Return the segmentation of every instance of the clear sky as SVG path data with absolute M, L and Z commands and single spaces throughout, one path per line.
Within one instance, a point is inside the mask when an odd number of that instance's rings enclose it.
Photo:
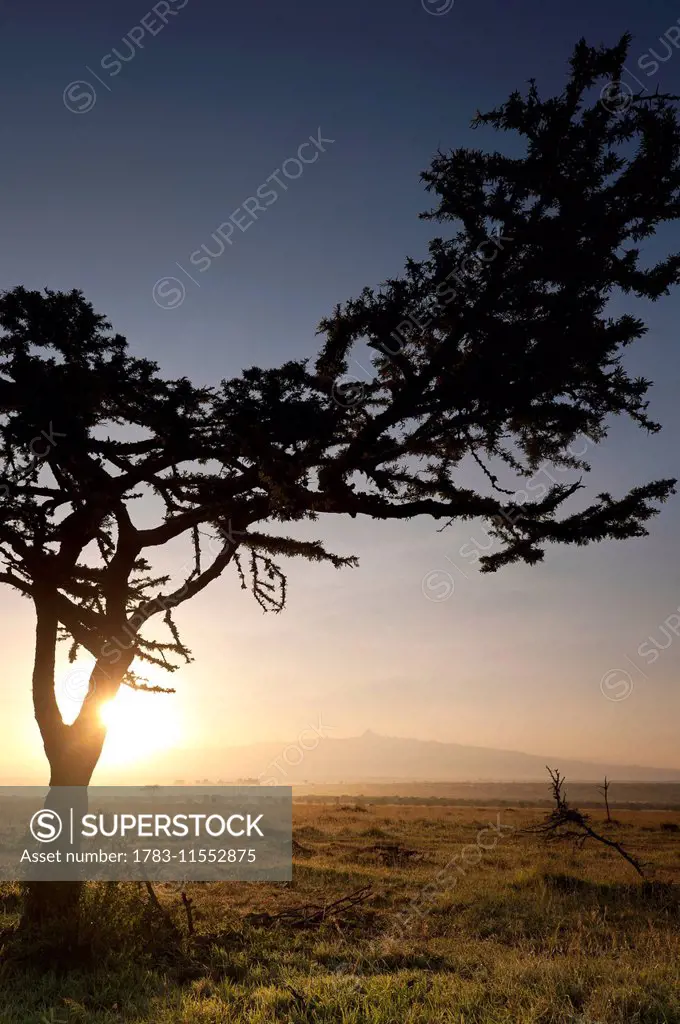
M 0 287 L 80 288 L 139 354 L 156 358 L 167 373 L 210 384 L 253 363 L 268 365 L 316 352 L 315 325 L 336 304 L 400 271 L 406 254 L 421 255 L 431 227 L 416 218 L 429 204 L 418 178 L 437 148 L 497 143 L 468 129 L 474 111 L 493 107 L 533 75 L 544 93 L 560 89 L 575 40 L 614 43 L 627 28 L 635 35 L 629 66 L 644 86 L 680 93 L 680 51 L 658 39 L 680 18 L 680 7 L 662 0 L 573 0 L 568 4 L 535 0 L 363 0 L 236 3 L 219 0 L 173 0 L 153 6 L 141 0 L 4 1 L 0 5 L 3 153 L 0 166 L 3 242 L 0 253 Z M 339 571 L 302 564 L 290 566 L 289 608 L 280 616 L 265 616 L 230 576 L 217 582 L 178 617 L 197 661 L 176 676 L 177 697 L 127 696 L 136 702 L 164 703 L 158 741 L 205 747 L 294 738 L 321 714 L 340 737 L 365 731 L 680 768 L 678 744 L 680 639 L 660 627 L 680 606 L 679 496 L 654 520 L 649 540 L 551 551 L 540 567 L 512 566 L 493 576 L 478 576 L 470 550 L 486 542 L 483 532 L 462 525 L 438 534 L 432 523 L 320 522 L 315 531 L 340 553 L 360 556 L 361 569 Z M 593 492 L 678 474 L 679 296 L 644 309 L 651 333 L 631 351 L 629 363 L 656 381 L 651 412 L 666 428 L 653 438 L 620 423 L 594 458 Z M 39 738 L 31 719 L 30 686 L 33 620 L 31 605 L 6 590 L 0 594 L 4 649 L 2 773 L 39 765 Z M 223 254 L 210 235 L 276 172 L 285 184 L 252 223 L 244 212 Z M 319 130 L 328 142 L 296 181 L 281 177 L 282 164 Z M 115 725 L 109 760 L 142 738 Z M 190 258 L 204 243 L 217 255 L 204 271 Z M 180 278 L 186 297 L 174 308 L 176 284 L 159 279 Z

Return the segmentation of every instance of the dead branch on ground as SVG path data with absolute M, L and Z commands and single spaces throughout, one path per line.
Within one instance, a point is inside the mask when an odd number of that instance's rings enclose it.
M 580 849 L 590 838 L 613 849 L 629 863 L 644 880 L 645 875 L 639 861 L 625 850 L 621 844 L 600 834 L 594 830 L 587 815 L 569 804 L 564 793 L 564 785 L 565 779 L 558 770 L 545 766 L 551 778 L 550 788 L 556 805 L 545 820 L 523 831 L 541 836 L 547 842 L 571 841 Z

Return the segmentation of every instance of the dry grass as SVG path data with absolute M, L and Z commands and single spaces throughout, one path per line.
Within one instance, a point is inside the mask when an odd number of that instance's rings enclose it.
M 356 811 L 321 805 L 296 805 L 294 832 L 298 844 L 293 883 L 195 884 L 188 889 L 195 910 L 196 936 L 175 949 L 163 944 L 162 927 L 143 907 L 143 896 L 136 886 L 92 887 L 89 895 L 91 940 L 95 948 L 114 929 L 118 940 L 93 972 L 75 971 L 64 976 L 6 973 L 0 992 L 0 1020 L 5 1024 L 127 1021 L 131 1024 L 205 1024 L 334 1022 L 352 1024 L 680 1024 L 680 837 L 663 823 L 680 825 L 679 812 L 613 811 L 620 824 L 607 826 L 596 811 L 592 819 L 646 863 L 649 881 L 643 883 L 618 855 L 600 846 L 546 847 L 520 830 L 546 813 L 539 809 L 382 806 Z M 272 918 L 285 909 L 328 904 L 367 885 L 372 896 L 347 909 L 331 910 L 323 922 Z M 178 890 L 168 884 L 158 894 L 180 925 L 185 924 Z M 7 921 L 17 910 L 11 888 L 5 887 Z M 384 856 L 385 847 L 408 852 Z

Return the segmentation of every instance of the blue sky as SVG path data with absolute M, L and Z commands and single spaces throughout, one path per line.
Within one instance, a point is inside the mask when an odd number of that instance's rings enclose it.
M 628 65 L 644 85 L 680 93 L 680 51 L 658 41 L 680 16 L 680 9 L 660 0 L 561 4 L 535 0 L 458 0 L 439 16 L 444 0 L 371 0 L 224 3 L 208 0 L 168 0 L 157 12 L 139 0 L 93 3 L 6 0 L 0 7 L 3 145 L 0 180 L 4 245 L 0 251 L 0 286 L 80 288 L 137 352 L 157 359 L 167 374 L 210 383 L 254 363 L 269 365 L 317 351 L 316 324 L 335 304 L 399 271 L 407 254 L 420 255 L 432 228 L 416 218 L 429 204 L 418 178 L 437 148 L 498 143 L 468 128 L 475 110 L 495 106 L 534 75 L 545 94 L 560 89 L 575 40 L 614 43 L 627 28 L 635 37 Z M 459 549 L 484 534 L 464 526 L 441 533 L 427 520 L 388 525 L 357 521 L 320 523 L 316 532 L 342 553 L 358 553 L 362 568 L 337 573 L 304 565 L 290 568 L 290 609 L 266 619 L 230 577 L 219 582 L 180 617 L 197 662 L 179 676 L 176 700 L 184 744 L 224 744 L 293 737 L 321 710 L 340 736 L 374 731 L 551 753 L 680 767 L 675 727 L 680 709 L 677 639 L 650 664 L 637 650 L 651 635 L 666 643 L 659 626 L 680 606 L 680 570 L 676 556 L 680 497 L 653 523 L 649 540 L 551 552 L 539 568 L 515 566 L 482 578 Z M 631 352 L 629 365 L 655 379 L 651 411 L 666 429 L 654 438 L 619 423 L 594 459 L 593 492 L 678 473 L 678 296 L 643 310 L 651 334 Z M 0 600 L 11 679 L 0 699 L 20 741 L 39 747 L 28 695 L 33 624 L 30 605 L 5 591 Z M 231 215 L 318 130 L 333 142 L 285 189 L 201 274 L 189 259 Z M 155 283 L 177 275 L 187 292 L 177 308 L 161 308 L 153 299 Z M 456 587 L 447 600 L 429 601 L 422 588 L 430 572 L 448 572 Z M 602 675 L 620 667 L 631 676 L 604 683 Z M 650 75 L 650 49 L 664 59 Z

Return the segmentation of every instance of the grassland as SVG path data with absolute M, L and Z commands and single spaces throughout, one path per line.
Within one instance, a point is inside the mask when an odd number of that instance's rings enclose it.
M 295 875 L 292 883 L 193 884 L 186 891 L 192 902 L 194 935 L 188 935 L 188 920 L 177 886 L 158 886 L 161 911 L 138 885 L 94 885 L 88 888 L 82 934 L 85 960 L 62 972 L 37 970 L 0 958 L 0 1020 L 5 1024 L 73 1024 L 77 1022 L 147 1024 L 267 1024 L 271 1022 L 360 1024 L 680 1024 L 680 816 L 679 812 L 614 810 L 620 824 L 607 826 L 595 811 L 592 819 L 644 860 L 649 881 L 642 881 L 616 853 L 600 846 L 548 846 L 522 830 L 545 814 L 541 809 L 383 805 L 357 810 L 340 806 L 295 804 Z M 9 928 L 17 918 L 17 888 L 7 884 L 0 889 L 1 926 Z M 354 892 L 355 905 L 331 904 Z

